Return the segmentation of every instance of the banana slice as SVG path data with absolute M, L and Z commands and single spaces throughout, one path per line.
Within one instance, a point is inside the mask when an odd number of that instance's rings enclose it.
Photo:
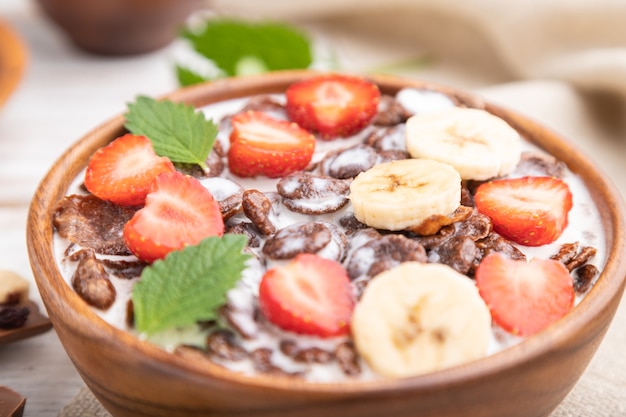
M 432 159 L 450 164 L 456 169 L 464 180 L 485 180 L 510 173 L 519 162 L 521 153 L 521 139 L 519 133 L 503 120 L 483 110 L 467 108 L 453 108 L 433 113 L 424 113 L 413 116 L 406 123 L 406 147 L 412 157 Z
M 461 179 L 458 172 L 449 165 L 437 161 L 416 159 L 406 159 L 393 161 L 377 165 L 357 176 L 350 185 L 350 198 L 356 219 L 374 228 L 396 231 L 408 229 L 418 226 L 431 216 L 446 216 L 460 206 L 461 190 Z
M 367 286 L 361 299 L 355 308 L 351 324 L 352 333 L 357 350 L 372 369 L 382 375 L 392 377 L 406 377 L 433 371 L 465 363 L 486 356 L 491 332 L 491 318 L 488 308 L 480 296 L 472 280 L 443 264 L 427 264 L 415 262 L 407 262 L 374 277 Z

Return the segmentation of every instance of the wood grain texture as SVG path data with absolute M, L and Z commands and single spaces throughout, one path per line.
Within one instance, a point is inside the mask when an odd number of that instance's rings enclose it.
M 84 166 L 91 153 L 123 132 L 121 117 L 110 120 L 89 133 L 64 154 L 47 175 L 36 192 L 29 213 L 27 236 L 32 269 L 43 300 L 61 341 L 87 385 L 114 416 L 234 416 L 238 415 L 307 417 L 323 415 L 329 417 L 363 416 L 478 417 L 541 417 L 549 415 L 575 384 L 595 352 L 611 321 L 623 292 L 626 281 L 624 206 L 616 190 L 586 157 L 554 133 L 521 116 L 499 107 L 484 103 L 478 98 L 437 85 L 386 77 L 373 77 L 384 93 L 393 94 L 405 86 L 425 87 L 445 91 L 471 106 L 482 106 L 503 118 L 522 131 L 527 138 L 557 156 L 584 179 L 600 211 L 609 255 L 605 268 L 596 285 L 579 305 L 561 321 L 518 345 L 491 356 L 465 365 L 435 373 L 401 380 L 332 384 L 314 384 L 282 377 L 248 377 L 230 372 L 205 360 L 175 356 L 110 326 L 96 316 L 64 282 L 57 269 L 52 250 L 52 211 L 72 180 Z M 253 94 L 283 91 L 292 82 L 311 75 L 311 72 L 286 72 L 234 80 L 224 80 L 180 90 L 170 95 L 171 99 L 200 106 L 221 100 Z

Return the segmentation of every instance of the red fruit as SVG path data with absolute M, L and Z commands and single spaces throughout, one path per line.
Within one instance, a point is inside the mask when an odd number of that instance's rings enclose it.
M 555 260 L 534 258 L 529 262 L 522 260 L 512 260 L 499 253 L 492 253 L 483 259 L 477 268 L 475 276 L 478 289 L 482 297 L 491 310 L 492 318 L 498 325 L 509 332 L 523 336 L 529 336 L 540 331 L 564 316 L 574 305 L 575 294 L 573 286 L 573 279 L 563 264 Z
M 139 258 L 147 262 L 151 262 L 163 258 L 171 251 L 181 249 L 188 245 L 195 245 L 205 238 L 211 236 L 221 236 L 224 231 L 224 223 L 218 203 L 209 192 L 197 179 L 175 172 L 160 174 L 152 184 L 150 191 L 146 198 L 145 206 L 137 212 L 125 226 L 123 233 L 125 241 L 131 251 Z
M 329 337 L 348 334 L 350 322 L 355 303 L 349 278 L 346 271 L 339 263 L 311 254 L 299 254 L 287 265 L 268 270 L 263 277 L 259 289 L 259 300 L 262 311 L 267 319 L 282 329 L 302 334 L 315 335 L 322 337 Z
M 232 116 L 232 132 L 230 136 L 231 143 L 228 155 L 228 163 L 230 171 L 234 174 L 243 177 L 262 175 L 272 178 L 282 177 L 305 168 L 311 160 L 315 147 L 315 139 L 313 135 L 291 122 L 275 119 L 265 113 L 257 111 L 249 111 Z
M 318 76 L 294 83 L 286 91 L 286 108 L 289 118 L 307 130 L 318 132 L 323 139 L 332 139 L 338 137 L 347 137 L 359 132 L 368 125 L 376 114 L 380 97 L 380 92 L 377 85 L 363 78 L 336 74 Z
M 131 134 L 125 134 L 94 153 L 90 159 L 87 167 L 84 182 L 86 188 L 93 194 L 101 199 L 110 201 L 117 204 L 128 206 L 143 204 L 151 184 L 156 176 L 164 172 L 171 172 L 175 169 L 169 158 L 157 156 L 149 139 L 145 137 Z
M 475 203 L 477 210 L 491 218 L 495 231 L 511 241 L 528 246 L 539 246 L 553 242 L 560 236 L 568 223 L 568 213 L 572 207 L 572 195 L 567 184 L 559 179 L 551 177 L 525 177 L 512 179 L 495 180 L 479 185 L 475 195 Z

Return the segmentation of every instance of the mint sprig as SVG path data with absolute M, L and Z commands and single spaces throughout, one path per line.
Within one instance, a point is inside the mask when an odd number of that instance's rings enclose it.
M 259 23 L 230 19 L 211 19 L 206 21 L 200 30 L 184 30 L 181 36 L 191 43 L 192 48 L 200 55 L 209 60 L 226 76 L 232 76 L 286 69 L 305 69 L 310 67 L 313 61 L 311 42 L 305 33 L 292 26 L 282 23 L 267 22 Z M 180 85 L 187 85 L 210 79 L 178 64 L 177 73 Z
M 207 80 L 207 78 L 200 74 L 184 66 L 180 65 L 176 65 L 175 68 L 176 76 L 180 85 L 183 86 L 187 86 L 201 83 Z
M 207 120 L 202 112 L 198 111 L 192 106 L 165 100 L 159 101 L 143 96 L 139 96 L 134 103 L 128 103 L 128 111 L 125 115 L 126 121 L 125 126 L 131 133 L 148 137 L 152 142 L 155 152 L 161 156 L 167 156 L 172 162 L 197 164 L 205 170 L 207 169 L 206 160 L 217 136 L 218 128 L 211 120 Z
M 226 234 L 221 237 L 208 237 L 199 244 L 170 253 L 165 259 L 157 261 L 143 270 L 140 281 L 133 287 L 132 298 L 134 309 L 135 325 L 138 331 L 149 336 L 163 330 L 192 325 L 199 321 L 212 320 L 217 317 L 217 309 L 226 303 L 226 292 L 235 286 L 245 268 L 245 262 L 251 256 L 242 252 L 247 240 L 244 235 Z

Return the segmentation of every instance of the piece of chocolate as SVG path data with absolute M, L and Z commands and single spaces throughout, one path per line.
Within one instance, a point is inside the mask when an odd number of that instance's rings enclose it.
M 7 417 L 22 417 L 25 408 L 26 398 L 14 391 L 4 386 L 0 386 L 0 416 Z
M 12 306 L 0 306 L 0 329 L 14 329 L 22 327 L 26 322 L 30 313 L 29 309 L 27 307 L 10 305 Z

